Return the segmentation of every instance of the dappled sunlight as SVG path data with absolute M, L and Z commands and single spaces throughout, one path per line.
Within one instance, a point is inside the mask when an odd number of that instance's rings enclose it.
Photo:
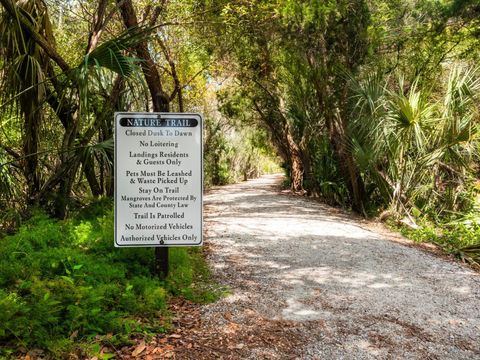
M 468 295 L 472 293 L 471 288 L 467 286 L 461 286 L 457 288 L 451 288 L 451 291 L 456 292 L 460 294 L 463 294 Z
M 304 304 L 293 298 L 289 298 L 287 301 L 287 306 L 282 312 L 282 318 L 290 319 L 295 320 L 315 320 L 320 319 L 326 316 L 320 311 L 314 310 L 308 307 Z
M 440 260 L 432 255 L 383 239 L 379 235 L 360 227 L 353 218 L 330 211 L 328 207 L 313 201 L 258 189 L 262 185 L 268 187 L 274 180 L 267 178 L 230 187 L 227 192 L 207 195 L 208 216 L 206 221 L 213 224 L 207 240 L 215 247 L 214 269 L 236 278 L 236 288 L 226 301 L 232 304 L 254 303 L 261 315 L 272 319 L 303 322 L 325 321 L 326 330 L 343 338 L 343 348 L 354 348 L 369 357 L 384 354 L 383 347 L 402 346 L 413 341 L 430 341 L 432 331 L 445 334 L 445 340 L 460 328 L 471 345 L 480 327 L 480 318 L 477 304 L 480 297 L 480 288 L 478 276 L 458 265 Z M 395 332 L 395 340 L 387 332 Z
M 214 222 L 228 224 L 230 231 L 241 233 L 244 236 L 260 236 L 265 241 L 283 241 L 291 239 L 298 235 L 307 236 L 311 235 L 320 237 L 316 241 L 327 240 L 330 236 L 335 237 L 344 234 L 350 238 L 357 239 L 369 239 L 377 237 L 372 233 L 349 224 L 340 223 L 333 221 L 325 221 L 318 218 L 305 218 L 298 215 L 284 216 L 280 214 L 273 219 L 271 216 L 259 217 L 254 214 L 247 216 L 240 221 L 234 222 L 230 220 L 226 220 L 225 214 L 218 214 L 222 218 L 217 218 Z M 283 231 L 278 232 L 279 228 Z

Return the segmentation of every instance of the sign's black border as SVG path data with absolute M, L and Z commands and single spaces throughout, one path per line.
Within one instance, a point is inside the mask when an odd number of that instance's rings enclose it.
M 114 115 L 115 126 L 114 127 L 114 142 L 115 162 L 114 166 L 115 182 L 114 211 L 114 227 L 115 225 L 114 239 L 115 247 L 121 248 L 130 247 L 175 247 L 198 246 L 203 246 L 203 188 L 204 184 L 203 163 L 203 127 L 204 123 L 202 114 L 198 113 L 170 113 L 148 112 L 116 112 Z M 119 118 L 131 116 L 158 116 L 166 118 L 185 117 L 195 118 L 199 121 L 200 131 L 200 140 L 201 152 L 200 156 L 201 162 L 200 200 L 201 206 L 200 241 L 196 243 L 185 243 L 169 245 L 167 244 L 161 245 L 163 244 L 129 245 L 122 245 L 117 242 L 117 178 L 118 180 L 117 171 L 117 146 L 116 135 L 119 122 Z

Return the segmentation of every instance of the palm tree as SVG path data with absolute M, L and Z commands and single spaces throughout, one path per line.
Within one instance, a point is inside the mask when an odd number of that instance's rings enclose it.
M 125 51 L 145 39 L 148 31 L 137 27 L 124 32 L 119 35 L 101 43 L 98 41 L 104 21 L 103 17 L 94 18 L 93 34 L 90 38 L 87 50 L 80 64 L 74 67 L 70 66 L 56 50 L 46 5 L 42 0 L 0 0 L 3 10 L 0 14 L 1 47 L 0 55 L 5 61 L 5 74 L 1 76 L 0 81 L 8 96 L 6 102 L 10 110 L 17 110 L 24 123 L 23 129 L 24 171 L 28 203 L 38 202 L 48 207 L 52 205 L 56 216 L 64 218 L 73 186 L 81 166 L 94 195 L 99 195 L 100 187 L 96 178 L 95 162 L 104 164 L 112 160 L 111 129 L 105 129 L 105 124 L 110 124 L 107 118 L 111 119 L 122 90 L 122 81 L 115 81 L 112 87 L 101 83 L 105 71 L 118 74 L 120 78 L 132 75 L 135 69 L 134 59 L 125 55 Z M 48 105 L 53 112 L 52 122 L 60 126 L 61 135 L 47 175 L 41 183 L 38 168 L 39 136 L 43 110 Z M 100 87 L 111 92 L 109 96 L 100 97 L 95 91 Z M 98 1 L 99 8 L 107 6 L 107 1 Z M 101 111 L 95 111 L 93 103 L 101 105 Z M 103 135 L 96 136 L 101 130 Z
M 440 100 L 428 99 L 425 91 L 419 88 L 417 80 L 413 82 L 406 93 L 402 78 L 398 82 L 398 92 L 388 90 L 387 85 L 389 81 L 373 74 L 358 82 L 353 81 L 355 106 L 352 113 L 353 119 L 350 130 L 350 138 L 355 158 L 368 182 L 372 182 L 381 195 L 385 204 L 398 213 L 409 213 L 409 209 L 416 206 L 427 207 L 439 204 L 448 210 L 453 210 L 458 202 L 458 195 L 465 189 L 462 185 L 472 172 L 472 160 L 478 157 L 479 114 L 476 102 L 480 94 L 480 83 L 475 70 L 460 70 L 455 66 L 450 73 L 445 94 L 440 96 Z M 448 199 L 450 193 L 452 198 Z
M 27 203 L 34 203 L 35 196 L 40 189 L 41 184 L 38 166 L 39 138 L 39 131 L 44 118 L 43 104 L 45 100 L 46 88 L 45 82 L 48 63 L 48 57 L 43 50 L 32 38 L 29 32 L 25 31 L 16 17 L 12 17 L 6 12 L 1 12 L 0 17 L 0 54 L 4 59 L 6 64 L 3 75 L 0 80 L 4 100 L 15 100 L 16 108 L 23 118 L 23 166 L 27 190 Z M 21 12 L 28 20 L 37 33 L 53 44 L 54 39 L 46 5 L 42 0 L 17 0 L 16 9 Z

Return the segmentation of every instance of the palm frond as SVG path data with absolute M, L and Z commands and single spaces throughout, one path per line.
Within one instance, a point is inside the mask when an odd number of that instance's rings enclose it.
M 7 155 L 0 147 L 0 204 L 7 202 L 14 198 L 15 195 L 18 194 L 18 182 L 13 174 L 10 161 L 7 160 Z
M 83 156 L 88 157 L 94 157 L 98 159 L 103 159 L 108 165 L 112 165 L 112 161 L 114 150 L 114 143 L 113 139 L 107 139 L 107 140 L 89 145 L 85 146 L 82 150 Z
M 146 28 L 137 27 L 135 28 L 130 28 L 117 36 L 104 42 L 94 49 L 91 53 L 86 55 L 81 65 L 102 67 L 110 70 L 125 77 L 128 77 L 132 75 L 136 69 L 135 64 L 139 62 L 139 59 L 126 55 L 126 51 L 139 43 L 149 36 L 150 29 Z
M 385 82 L 381 73 L 375 72 L 376 73 L 367 74 L 366 79 L 358 80 L 351 76 L 349 78 L 351 87 L 353 94 L 352 98 L 355 102 L 354 108 L 354 112 L 361 113 L 365 113 L 371 116 L 377 115 L 378 111 L 381 107 L 383 102 L 381 101 L 385 93 Z

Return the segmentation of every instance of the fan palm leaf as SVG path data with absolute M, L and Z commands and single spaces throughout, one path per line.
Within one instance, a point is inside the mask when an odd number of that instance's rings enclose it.
M 4 12 L 0 17 L 0 56 L 5 60 L 4 75 L 0 79 L 1 97 L 8 102 L 8 109 L 16 111 L 23 117 L 23 150 L 24 154 L 23 161 L 24 173 L 28 187 L 27 194 L 27 199 L 31 199 L 40 187 L 40 181 L 38 165 L 39 131 L 43 117 L 43 111 L 42 107 L 46 91 L 45 82 L 48 59 L 43 51 L 23 28 L 17 18 L 10 16 Z M 15 9 L 30 21 L 34 29 L 46 39 L 52 43 L 54 42 L 51 25 L 46 4 L 41 0 L 17 0 Z

